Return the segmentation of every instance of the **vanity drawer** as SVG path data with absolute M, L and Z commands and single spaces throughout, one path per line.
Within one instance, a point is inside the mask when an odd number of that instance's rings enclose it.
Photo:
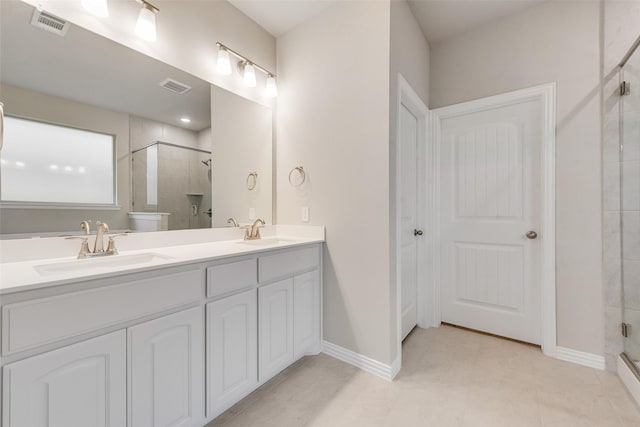
M 207 297 L 213 297 L 257 285 L 257 259 L 254 258 L 246 260 L 213 266 L 207 268 Z
M 319 266 L 319 246 L 312 246 L 302 249 L 294 250 L 266 256 L 259 258 L 259 281 L 262 282 L 289 277 L 299 273 L 311 270 Z
M 2 347 L 3 355 L 24 350 L 117 324 L 121 322 L 135 319 L 200 300 L 204 291 L 201 269 L 167 274 L 105 287 L 6 305 L 2 309 L 3 322 Z

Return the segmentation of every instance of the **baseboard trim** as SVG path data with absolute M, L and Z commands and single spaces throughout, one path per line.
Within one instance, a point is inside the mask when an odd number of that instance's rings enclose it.
M 617 371 L 618 375 L 625 386 L 638 405 L 640 405 L 640 382 L 631 369 L 625 362 L 622 357 L 618 357 L 617 362 Z
M 400 360 L 398 357 L 391 366 L 375 360 L 332 343 L 322 340 L 322 352 L 328 355 L 344 362 L 352 365 L 388 381 L 392 381 L 400 368 Z
M 593 368 L 601 370 L 605 370 L 605 358 L 602 356 L 562 347 L 556 347 L 555 356 L 558 359 L 574 363 Z

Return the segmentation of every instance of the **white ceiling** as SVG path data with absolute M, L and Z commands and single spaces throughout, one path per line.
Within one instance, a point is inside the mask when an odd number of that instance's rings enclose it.
M 408 0 L 409 5 L 425 36 L 430 43 L 436 43 L 510 15 L 521 11 L 546 0 Z
M 477 27 L 518 12 L 546 0 L 409 0 L 409 5 L 425 36 L 430 43 L 438 42 Z M 322 11 L 334 2 L 346 0 L 227 0 L 232 4 L 276 37 L 283 34 Z
M 341 0 L 227 0 L 233 5 L 265 29 L 275 37 L 280 36 L 320 12 L 333 3 Z

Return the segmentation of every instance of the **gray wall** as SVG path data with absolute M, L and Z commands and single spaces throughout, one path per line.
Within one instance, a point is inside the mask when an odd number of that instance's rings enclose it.
M 560 346 L 603 356 L 604 344 L 602 270 L 602 237 L 601 163 L 600 64 L 600 2 L 545 2 L 510 17 L 431 46 L 430 106 L 434 108 L 550 82 L 557 82 L 556 197 L 557 340 Z
M 384 363 L 392 363 L 390 344 L 391 332 L 389 246 L 389 102 L 390 6 L 388 2 L 337 2 L 315 17 L 277 39 L 279 89 L 277 127 L 277 203 L 278 223 L 300 224 L 300 207 L 310 206 L 310 223 L 327 227 L 324 257 L 324 339 L 331 342 Z M 301 188 L 293 188 L 288 181 L 289 170 L 298 165 L 304 166 L 308 179 Z

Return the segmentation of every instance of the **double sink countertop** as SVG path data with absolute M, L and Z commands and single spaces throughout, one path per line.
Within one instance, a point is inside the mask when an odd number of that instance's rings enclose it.
M 164 267 L 170 267 L 211 261 L 228 257 L 246 255 L 274 249 L 288 248 L 325 241 L 324 227 L 314 226 L 294 226 L 274 225 L 261 228 L 262 239 L 243 241 L 239 229 L 207 229 L 144 233 L 132 233 L 125 238 L 116 240 L 120 254 L 108 256 L 83 259 L 77 259 L 78 240 L 66 240 L 62 237 L 40 239 L 0 240 L 0 294 L 5 294 L 137 272 L 142 272 Z M 92 245 L 94 236 L 89 238 Z

